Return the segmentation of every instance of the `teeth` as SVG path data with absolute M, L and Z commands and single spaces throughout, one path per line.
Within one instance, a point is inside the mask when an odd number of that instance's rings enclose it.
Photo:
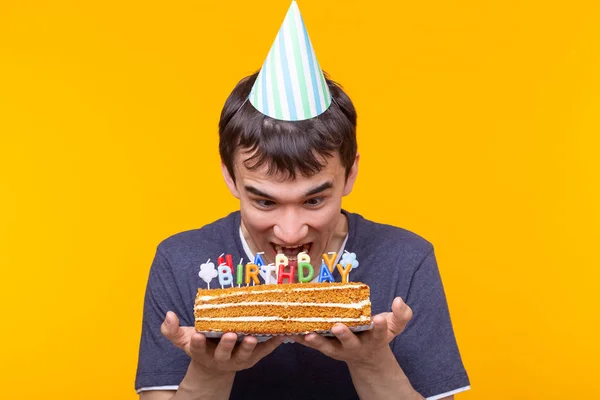
M 310 248 L 310 243 L 306 243 L 308 244 L 304 244 L 296 246 L 288 246 L 274 245 L 275 249 L 277 253 L 284 253 L 282 254 L 294 252 L 294 259 L 296 258 L 295 255 L 303 251 L 307 253 Z

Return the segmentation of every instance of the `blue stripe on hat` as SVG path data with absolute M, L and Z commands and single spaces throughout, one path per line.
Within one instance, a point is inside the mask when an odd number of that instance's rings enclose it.
M 290 120 L 297 120 L 297 113 L 294 96 L 293 92 L 291 79 L 291 75 L 287 59 L 287 54 L 284 41 L 282 35 L 278 35 L 276 39 L 279 41 L 280 49 L 280 58 L 282 65 L 284 85 L 288 102 L 290 105 L 289 109 L 290 113 Z

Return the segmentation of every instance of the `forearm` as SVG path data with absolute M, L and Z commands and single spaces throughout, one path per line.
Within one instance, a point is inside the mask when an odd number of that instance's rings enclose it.
M 376 357 L 373 357 L 376 361 L 371 364 L 366 363 L 348 364 L 353 383 L 360 398 L 372 400 L 393 398 L 405 400 L 423 400 L 423 397 L 413 389 L 411 384 L 399 365 L 391 350 L 388 348 Z
M 186 374 L 179 387 L 176 393 L 170 400 L 214 400 L 229 399 L 230 394 L 235 376 L 235 372 L 230 372 L 218 374 L 211 373 L 209 374 L 196 364 L 191 362 Z

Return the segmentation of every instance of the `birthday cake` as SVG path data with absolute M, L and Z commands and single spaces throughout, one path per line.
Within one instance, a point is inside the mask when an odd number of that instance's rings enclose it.
M 368 285 L 358 282 L 324 282 L 322 283 L 296 283 L 234 287 L 222 289 L 198 290 L 195 303 L 195 327 L 197 331 L 230 332 L 249 334 L 295 334 L 329 330 L 337 323 L 342 323 L 350 327 L 355 327 L 369 325 L 371 315 L 370 290 Z

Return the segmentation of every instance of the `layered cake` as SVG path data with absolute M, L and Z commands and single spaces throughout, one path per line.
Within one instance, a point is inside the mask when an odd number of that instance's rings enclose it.
M 195 327 L 197 331 L 234 332 L 249 334 L 294 334 L 329 330 L 337 323 L 342 323 L 350 327 L 369 325 L 371 315 L 370 290 L 367 285 L 359 282 L 337 283 L 294 283 L 290 284 L 249 286 L 207 290 L 199 289 L 195 303 Z

